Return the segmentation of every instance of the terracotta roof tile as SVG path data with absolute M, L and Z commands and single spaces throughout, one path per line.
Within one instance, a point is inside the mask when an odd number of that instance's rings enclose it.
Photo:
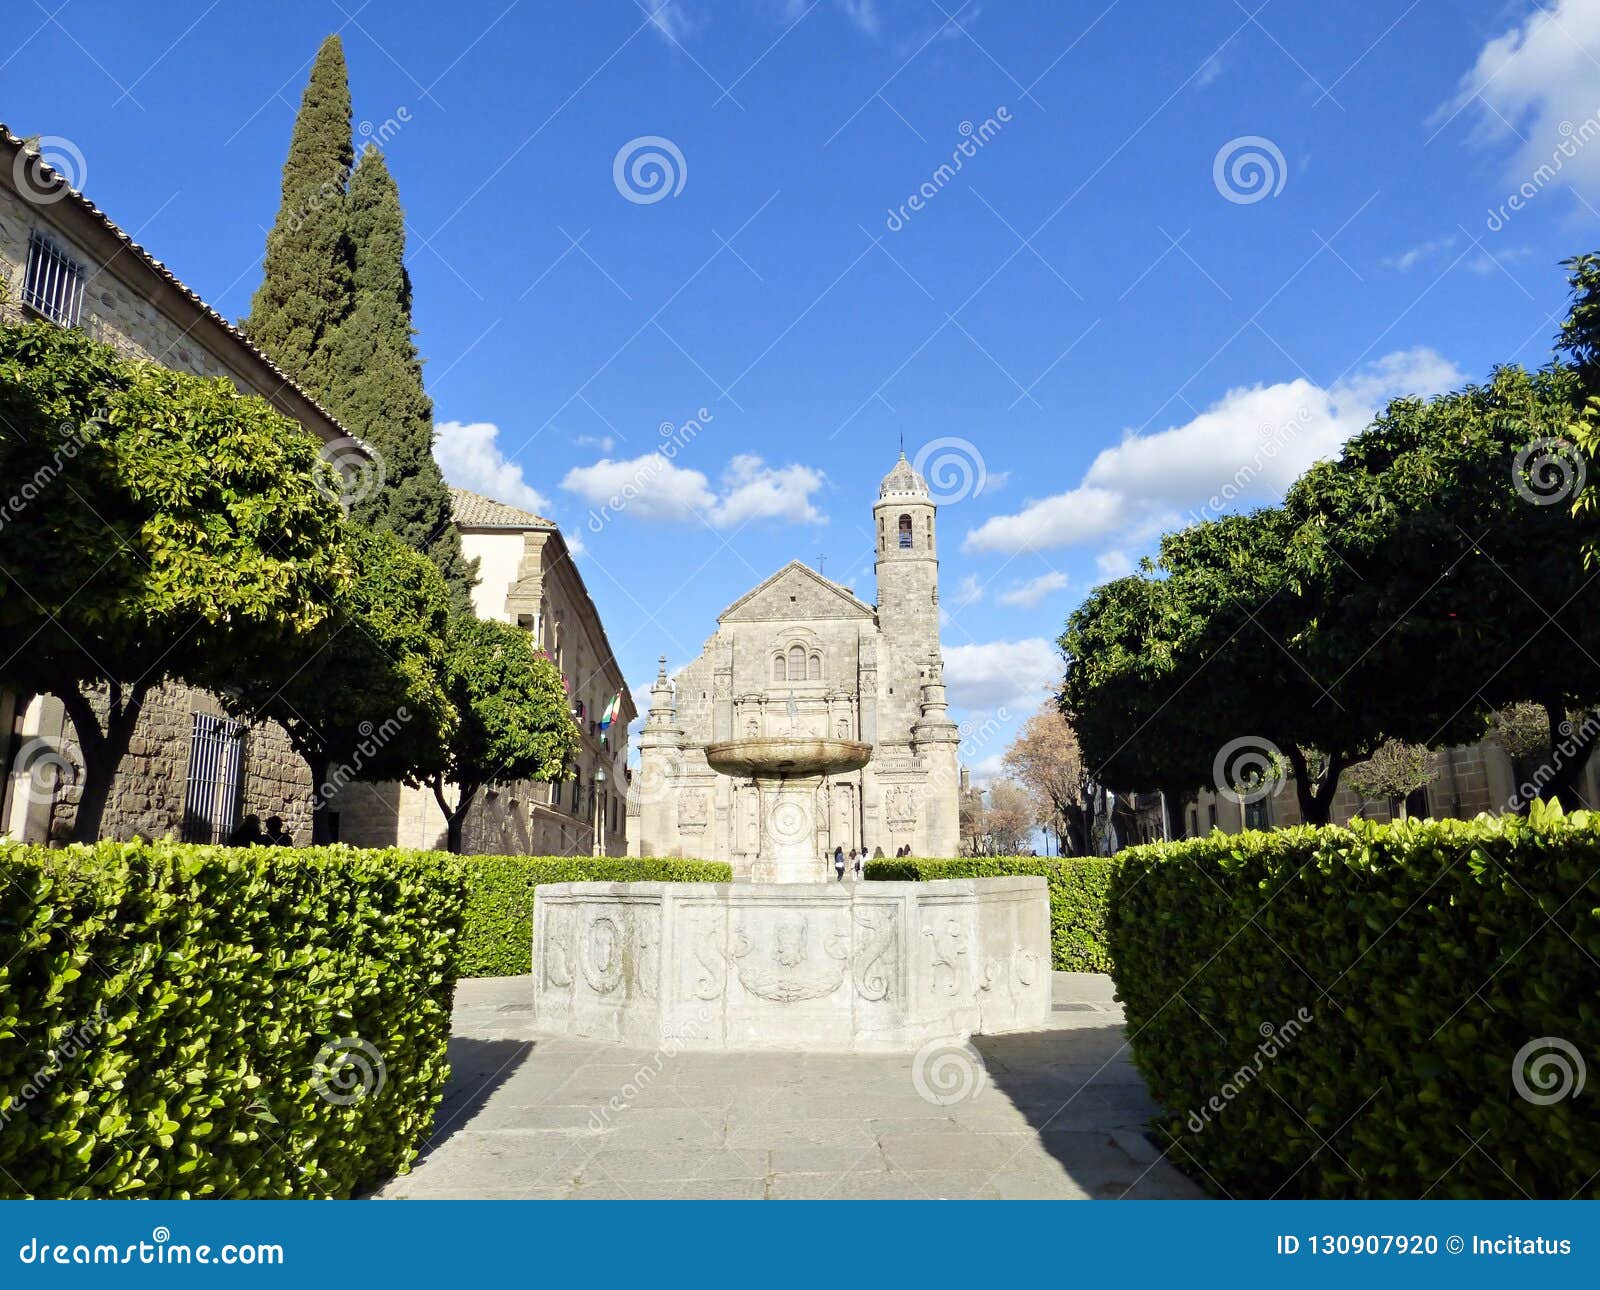
M 458 525 L 469 528 L 497 528 L 523 530 L 533 528 L 554 529 L 558 527 L 554 522 L 535 513 L 503 503 L 480 494 L 451 486 L 453 518 Z

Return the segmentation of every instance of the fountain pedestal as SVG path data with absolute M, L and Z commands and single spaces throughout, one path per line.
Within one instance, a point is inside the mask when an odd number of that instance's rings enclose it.
M 759 851 L 750 868 L 755 882 L 808 883 L 834 879 L 831 864 L 818 842 L 822 824 L 817 811 L 818 793 L 828 775 L 845 773 L 865 766 L 873 753 L 871 744 L 841 739 L 794 736 L 745 739 L 712 743 L 705 748 L 707 763 L 719 773 L 752 781 L 760 793 Z
M 1042 1028 L 1050 1014 L 1050 917 L 1045 878 L 1017 877 L 919 882 L 546 884 L 536 888 L 533 951 L 534 1022 L 541 1031 L 617 1041 L 645 1049 L 915 1050 L 933 1040 Z

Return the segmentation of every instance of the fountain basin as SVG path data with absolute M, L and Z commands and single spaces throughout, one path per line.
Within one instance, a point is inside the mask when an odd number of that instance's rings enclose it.
M 535 1025 L 541 1031 L 615 1041 L 641 1048 L 795 1051 L 912 1051 L 934 1041 L 1042 1027 L 1050 1015 L 1050 915 L 1044 878 L 1018 877 L 917 882 L 768 883 L 580 883 L 539 885 L 535 893 L 533 984 Z
M 706 760 L 713 770 L 730 776 L 775 778 L 843 773 L 864 767 L 871 758 L 872 747 L 869 743 L 818 737 L 791 737 L 750 738 L 712 743 L 705 747 Z

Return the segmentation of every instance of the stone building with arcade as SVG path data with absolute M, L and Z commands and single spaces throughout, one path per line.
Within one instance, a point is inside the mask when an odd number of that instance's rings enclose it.
M 922 856 L 955 856 L 958 845 L 958 728 L 948 714 L 939 633 L 937 510 L 924 481 L 903 455 L 882 482 L 873 510 L 877 604 L 867 604 L 848 589 L 795 560 L 726 607 L 700 655 L 668 679 L 664 657 L 638 743 L 640 760 L 629 796 L 628 846 L 631 855 L 690 856 L 729 860 L 737 878 L 759 881 L 813 881 L 832 876 L 827 860 L 837 848 L 892 855 L 903 847 Z

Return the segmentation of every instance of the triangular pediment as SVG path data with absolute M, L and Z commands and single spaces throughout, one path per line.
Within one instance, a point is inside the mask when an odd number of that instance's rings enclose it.
M 794 560 L 738 599 L 718 615 L 718 622 L 790 620 L 816 618 L 874 619 L 875 611 L 842 586 L 825 577 L 798 560 Z

